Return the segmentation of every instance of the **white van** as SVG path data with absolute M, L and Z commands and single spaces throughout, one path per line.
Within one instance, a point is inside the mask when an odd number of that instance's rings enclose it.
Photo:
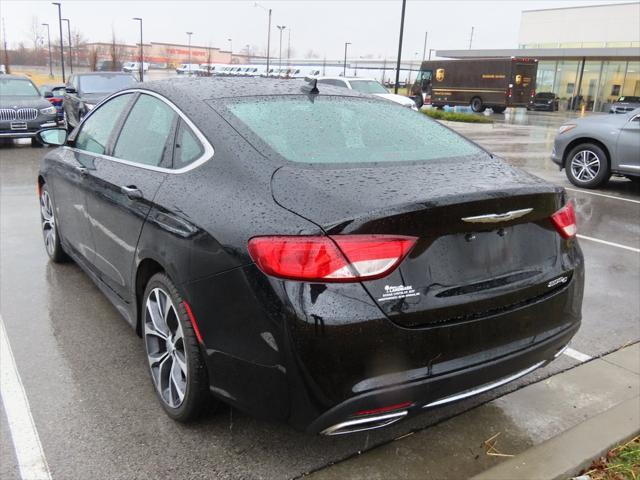
M 122 67 L 122 71 L 124 72 L 131 73 L 139 72 L 140 70 L 140 62 L 125 62 Z M 143 66 L 143 71 L 146 72 L 149 70 L 149 63 L 144 61 Z
M 181 64 L 177 69 L 176 67 L 176 72 L 178 75 L 185 74 L 195 74 L 199 70 L 200 66 L 199 64 L 190 64 L 184 63 L 186 64 Z

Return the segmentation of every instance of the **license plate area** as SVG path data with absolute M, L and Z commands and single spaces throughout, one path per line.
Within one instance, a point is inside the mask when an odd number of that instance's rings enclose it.
M 25 122 L 11 122 L 10 127 L 11 130 L 27 130 L 27 123 Z

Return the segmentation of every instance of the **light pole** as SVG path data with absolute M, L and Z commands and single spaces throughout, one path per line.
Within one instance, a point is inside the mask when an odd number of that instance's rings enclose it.
M 186 32 L 186 33 L 188 36 L 188 62 L 187 66 L 189 74 L 190 76 L 191 74 L 191 37 L 193 33 L 194 32 Z
M 68 37 L 69 56 L 69 60 L 70 72 L 72 75 L 73 71 L 73 61 L 72 46 L 71 42 L 70 25 L 70 20 L 66 18 L 64 18 L 61 20 L 67 23 Z
M 232 38 L 228 38 L 227 41 L 228 41 L 230 45 L 229 49 L 231 56 L 231 63 L 233 63 L 232 60 L 233 50 L 232 46 L 233 46 L 232 42 Z
M 250 48 L 251 48 L 250 44 L 246 44 L 245 46 L 246 50 L 247 62 L 250 63 L 251 63 L 251 52 Z
M 290 65 L 290 58 L 291 40 L 291 28 L 289 28 L 288 33 L 288 38 L 287 57 L 287 67 L 291 66 Z
M 61 66 L 63 83 L 66 83 L 65 69 L 64 64 L 64 56 L 63 41 L 62 26 L 61 7 L 61 3 L 57 2 L 52 2 L 52 4 L 57 6 L 58 10 L 59 25 L 60 43 Z
M 282 36 L 283 30 L 287 27 L 283 25 L 276 25 L 279 30 L 279 69 L 283 68 L 282 67 Z
M 402 0 L 402 4 L 401 19 L 399 39 L 398 53 L 396 69 L 396 76 L 394 88 L 394 93 L 397 94 L 398 92 L 398 86 L 400 74 L 400 68 L 402 52 L 403 33 L 404 27 L 404 23 L 406 4 L 406 0 Z
M 425 34 L 424 44 L 423 51 L 422 61 L 424 61 L 426 57 L 426 51 L 428 35 L 428 31 L 426 31 Z
M 471 30 L 469 45 L 469 49 L 473 48 L 472 47 L 472 44 L 474 32 L 474 28 L 472 25 Z
M 431 49 L 430 47 L 429 51 L 428 60 L 431 60 L 431 55 L 432 51 L 436 51 L 436 49 Z
M 268 11 L 268 33 L 267 38 L 266 67 L 266 71 L 267 77 L 269 76 L 270 64 L 270 41 L 271 25 L 272 13 L 272 9 L 267 9 L 255 1 L 254 7 L 258 7 L 264 9 L 262 10 Z
M 344 54 L 343 73 L 343 77 L 346 77 L 346 71 L 347 55 L 347 51 L 348 45 L 351 45 L 351 42 L 345 42 L 344 50 Z
M 139 69 L 140 81 L 143 82 L 144 80 L 144 65 L 143 42 L 143 35 L 142 18 L 138 17 L 134 17 L 133 20 L 139 22 L 140 32 L 140 71 Z
M 47 30 L 49 57 L 50 77 L 51 78 L 53 78 L 52 65 L 52 54 L 51 47 L 50 32 L 50 28 L 48 23 L 44 23 L 41 25 L 46 26 Z

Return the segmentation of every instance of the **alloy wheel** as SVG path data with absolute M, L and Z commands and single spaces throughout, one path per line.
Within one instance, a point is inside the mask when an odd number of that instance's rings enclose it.
M 47 252 L 51 257 L 55 254 L 56 237 L 55 216 L 51 200 L 49 194 L 46 190 L 43 190 L 40 197 L 40 205 L 42 228 L 45 245 Z
M 160 396 L 164 403 L 172 408 L 177 408 L 183 403 L 186 392 L 188 372 L 183 330 L 179 320 L 177 311 L 168 293 L 160 288 L 154 288 L 148 295 L 145 306 L 144 329 L 145 344 L 153 381 Z
M 583 150 L 578 152 L 577 152 L 571 160 L 570 166 L 573 177 L 580 182 L 588 182 L 594 179 L 600 171 L 601 167 L 601 162 L 599 157 L 592 150 Z

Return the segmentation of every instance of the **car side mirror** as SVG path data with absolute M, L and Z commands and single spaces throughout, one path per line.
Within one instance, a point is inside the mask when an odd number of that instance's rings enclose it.
M 42 145 L 49 145 L 58 146 L 65 145 L 67 141 L 68 131 L 64 128 L 52 128 L 50 129 L 44 129 L 37 131 L 35 137 Z
M 69 86 L 65 88 L 66 93 L 70 93 L 72 94 L 77 92 L 75 88 L 71 86 Z
M 53 93 L 50 91 L 45 91 L 44 94 L 44 98 L 53 98 Z

